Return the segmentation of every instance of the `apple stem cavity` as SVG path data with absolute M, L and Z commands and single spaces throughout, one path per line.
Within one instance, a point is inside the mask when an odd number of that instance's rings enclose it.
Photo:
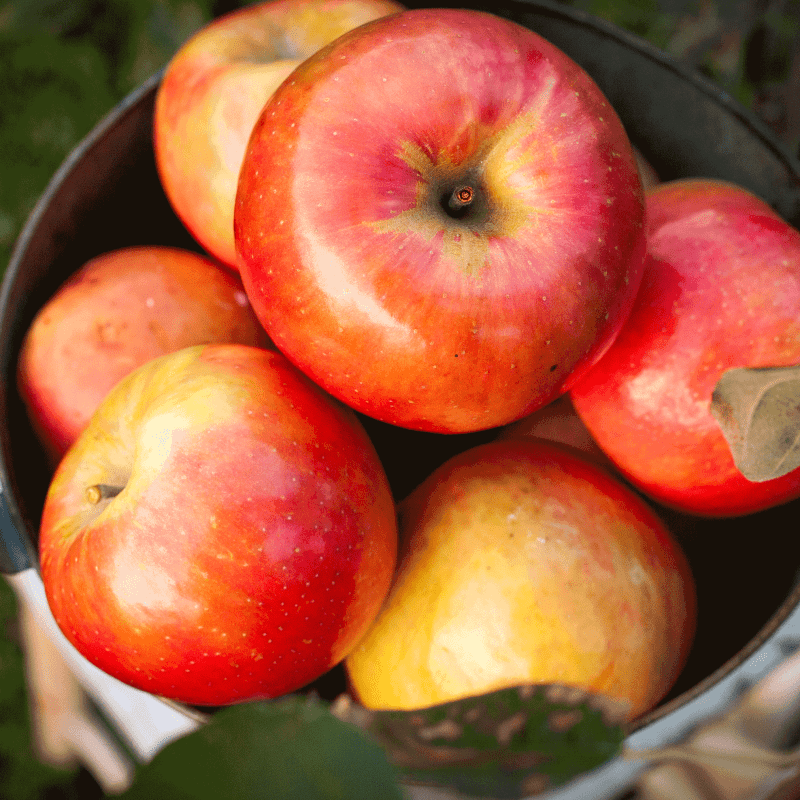
M 87 487 L 85 494 L 87 501 L 94 506 L 104 499 L 108 499 L 116 497 L 121 491 L 125 487 L 105 484 L 98 484 Z

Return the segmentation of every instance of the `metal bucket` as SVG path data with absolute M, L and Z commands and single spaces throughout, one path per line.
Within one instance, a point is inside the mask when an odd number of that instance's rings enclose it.
M 38 522 L 50 475 L 46 458 L 36 439 L 15 386 L 16 361 L 23 336 L 37 311 L 71 273 L 93 256 L 112 249 L 135 244 L 164 244 L 199 249 L 172 211 L 159 184 L 152 148 L 152 119 L 158 74 L 116 107 L 73 152 L 53 178 L 18 239 L 0 293 L 0 519 L 0 571 L 38 603 L 42 614 L 47 615 L 37 571 L 36 549 Z M 619 114 L 631 138 L 663 180 L 700 175 L 733 181 L 763 198 L 794 226 L 800 228 L 800 164 L 782 148 L 765 126 L 712 83 L 684 69 L 664 53 L 612 25 L 553 2 L 506 2 L 458 5 L 485 9 L 532 28 L 568 53 L 593 76 Z M 768 673 L 800 638 L 800 594 L 795 588 L 800 558 L 800 537 L 795 526 L 800 515 L 800 500 L 782 507 L 734 520 L 703 520 L 658 508 L 685 549 L 696 578 L 699 609 L 697 637 L 687 665 L 670 695 L 655 710 L 631 724 L 627 741 L 634 746 L 659 746 L 676 740 L 699 721 L 725 707 L 743 685 Z M 398 499 L 453 453 L 491 437 L 488 433 L 449 437 L 403 431 L 362 418 L 387 466 L 390 481 Z M 635 766 L 614 763 L 592 775 L 589 783 L 578 780 L 558 793 L 558 797 L 602 798 L 624 790 L 637 770 Z M 145 761 L 166 742 L 192 727 L 191 711 L 166 707 L 162 728 L 143 737 L 134 749 Z M 94 687 L 105 680 L 71 653 L 75 667 Z M 333 692 L 341 685 L 335 672 L 327 678 Z

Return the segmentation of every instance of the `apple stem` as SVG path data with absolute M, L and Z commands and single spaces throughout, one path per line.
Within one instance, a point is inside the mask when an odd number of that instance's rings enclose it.
M 87 488 L 85 494 L 88 502 L 95 505 L 103 499 L 113 498 L 119 494 L 124 487 L 104 484 L 97 484 Z
M 456 189 L 452 193 L 448 201 L 448 209 L 454 212 L 458 212 L 464 209 L 472 203 L 475 196 L 475 192 L 473 187 L 467 185 Z

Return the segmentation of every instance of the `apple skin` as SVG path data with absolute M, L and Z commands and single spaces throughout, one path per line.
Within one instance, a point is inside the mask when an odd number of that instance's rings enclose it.
M 240 345 L 210 345 L 188 348 L 150 361 L 122 380 L 104 400 L 90 424 L 58 466 L 45 500 L 40 533 L 41 573 L 50 607 L 65 636 L 95 665 L 128 684 L 160 696 L 195 705 L 221 705 L 276 696 L 304 686 L 342 659 L 374 618 L 388 590 L 395 564 L 397 541 L 395 507 L 384 472 L 371 443 L 354 414 L 321 391 L 277 352 Z M 125 487 L 115 496 L 100 489 L 105 486 Z
M 779 217 L 766 203 L 738 186 L 716 180 L 690 179 L 665 182 L 647 193 L 649 257 L 639 296 L 628 322 L 603 359 L 571 389 L 573 405 L 593 437 L 629 481 L 658 502 L 698 516 L 721 517 L 744 515 L 800 497 L 800 469 L 766 482 L 750 482 L 739 472 L 720 428 L 710 411 L 712 391 L 724 371 L 736 367 L 776 367 L 800 364 L 800 233 Z
M 67 280 L 38 312 L 25 335 L 17 364 L 17 382 L 30 418 L 51 462 L 55 464 L 85 427 L 96 408 L 116 382 L 138 366 L 155 357 L 190 345 L 227 342 L 269 347 L 269 339 L 254 314 L 237 274 L 210 258 L 180 248 L 147 246 L 116 249 L 91 259 Z
M 530 30 L 489 13 L 421 8 L 383 18 L 347 33 L 300 65 L 272 96 L 256 124 L 242 166 L 233 222 L 243 282 L 254 308 L 277 347 L 326 390 L 364 414 L 398 426 L 440 433 L 459 433 L 496 427 L 532 412 L 562 392 L 605 351 L 627 316 L 640 281 L 644 255 L 643 194 L 633 150 L 619 119 L 591 78 L 562 52 Z M 473 199 L 459 219 L 441 205 L 461 188 L 473 189 Z
M 379 616 L 344 662 L 354 696 L 369 709 L 415 709 L 526 683 L 557 683 L 603 694 L 627 706 L 629 720 L 652 708 L 672 686 L 686 659 L 695 631 L 696 599 L 693 577 L 681 549 L 646 502 L 619 481 L 566 445 L 533 438 L 484 444 L 459 454 L 437 470 L 400 504 L 400 555 L 394 583 Z
M 237 265 L 233 231 L 233 210 L 239 171 L 252 128 L 268 97 L 300 62 L 343 33 L 372 19 L 402 10 L 403 6 L 390 0 L 270 0 L 230 12 L 204 26 L 179 48 L 167 66 L 157 93 L 154 114 L 154 145 L 156 161 L 163 188 L 178 216 L 197 241 L 211 254 L 233 267 Z

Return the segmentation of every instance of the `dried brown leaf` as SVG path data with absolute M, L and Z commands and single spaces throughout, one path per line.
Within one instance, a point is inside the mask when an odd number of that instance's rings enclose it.
M 720 427 L 730 448 L 737 469 L 750 481 L 763 482 L 782 476 L 800 467 L 800 366 L 767 368 L 734 368 L 723 373 L 712 394 L 710 410 Z

